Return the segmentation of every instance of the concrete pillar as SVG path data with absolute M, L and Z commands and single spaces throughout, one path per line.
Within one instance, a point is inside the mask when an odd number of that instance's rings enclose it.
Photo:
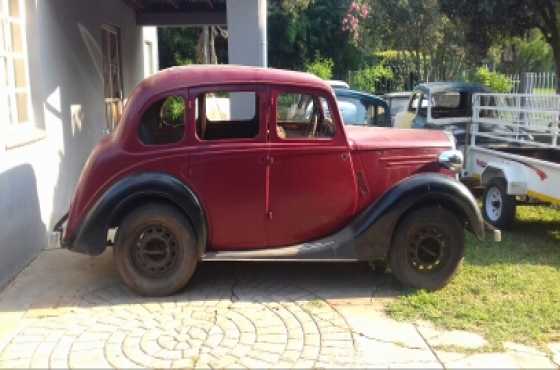
M 267 0 L 227 0 L 226 4 L 227 8 L 227 21 L 229 37 L 228 42 L 228 49 L 229 63 L 234 64 L 266 67 L 268 65 L 267 52 Z

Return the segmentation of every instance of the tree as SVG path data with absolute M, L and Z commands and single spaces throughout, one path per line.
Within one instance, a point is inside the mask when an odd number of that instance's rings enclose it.
M 535 28 L 541 31 L 546 42 L 551 46 L 555 61 L 557 80 L 560 81 L 560 0 L 439 0 L 441 9 L 450 18 L 462 24 L 465 29 L 466 36 L 474 55 L 480 58 L 485 57 L 492 44 L 506 36 L 520 36 Z M 560 82 L 557 87 L 560 94 Z
M 384 55 L 384 64 L 394 69 L 400 80 L 410 79 L 408 75 L 413 74 L 416 80 L 423 80 L 446 79 L 454 78 L 458 70 L 462 69 L 464 62 L 463 33 L 447 17 L 440 12 L 437 0 L 395 0 L 389 4 L 384 0 L 369 0 L 371 10 L 368 19 L 368 38 L 380 40 L 375 47 L 386 52 L 393 51 Z
M 314 60 L 317 54 L 334 62 L 333 76 L 344 79 L 348 70 L 358 69 L 361 65 L 365 52 L 352 41 L 352 35 L 348 32 L 343 30 L 343 19 L 349 7 L 351 0 L 270 0 L 268 4 L 269 46 L 269 60 L 271 67 L 299 70 L 305 70 L 306 65 Z

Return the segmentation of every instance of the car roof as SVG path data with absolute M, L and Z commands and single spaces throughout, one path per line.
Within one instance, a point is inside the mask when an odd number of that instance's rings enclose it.
M 344 88 L 349 89 L 350 87 L 348 83 L 344 81 L 340 80 L 328 80 L 326 81 L 331 87 L 336 88 Z
M 385 98 L 409 98 L 412 94 L 412 92 L 411 91 L 407 91 L 405 92 L 397 92 L 387 93 L 382 96 Z
M 445 92 L 466 92 L 470 93 L 483 92 L 490 92 L 487 88 L 482 85 L 478 84 L 470 83 L 455 81 L 450 81 L 446 82 L 435 82 L 419 84 L 415 89 L 424 92 L 438 93 Z
M 356 90 L 341 88 L 335 88 L 334 91 L 336 96 L 339 97 L 344 97 L 363 98 L 380 103 L 386 106 L 388 104 L 382 98 L 365 92 Z
M 262 83 L 302 85 L 324 89 L 331 89 L 327 82 L 309 73 L 300 72 L 277 69 L 247 66 L 231 65 L 191 65 L 170 68 L 161 71 L 141 82 L 140 86 L 148 87 L 157 89 L 158 86 L 162 86 L 166 89 L 182 88 L 216 84 L 245 83 Z

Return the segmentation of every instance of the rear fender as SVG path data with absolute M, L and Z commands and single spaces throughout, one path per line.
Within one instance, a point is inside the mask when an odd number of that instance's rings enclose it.
M 65 246 L 74 251 L 94 256 L 103 253 L 107 244 L 107 234 L 109 229 L 118 225 L 129 211 L 141 205 L 151 201 L 161 201 L 175 206 L 183 212 L 188 219 L 196 234 L 197 244 L 200 254 L 205 252 L 207 241 L 207 225 L 204 211 L 196 195 L 178 179 L 166 173 L 149 172 L 128 176 L 116 182 L 100 197 L 90 209 L 77 231 L 76 236 L 73 240 L 62 242 Z

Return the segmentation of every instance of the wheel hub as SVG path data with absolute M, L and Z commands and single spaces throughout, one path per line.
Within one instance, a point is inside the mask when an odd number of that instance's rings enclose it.
M 426 227 L 415 234 L 412 239 L 409 248 L 410 263 L 417 271 L 424 272 L 430 272 L 438 269 L 442 264 L 447 247 L 444 235 L 435 227 Z
M 486 213 L 488 217 L 491 221 L 496 221 L 501 218 L 503 202 L 502 195 L 499 189 L 495 187 L 491 187 L 487 192 L 485 203 L 485 207 Z
M 144 275 L 150 277 L 160 277 L 167 274 L 174 269 L 177 259 L 178 244 L 174 235 L 165 227 L 161 225 L 150 225 L 140 233 L 132 250 L 132 260 L 136 269 Z

